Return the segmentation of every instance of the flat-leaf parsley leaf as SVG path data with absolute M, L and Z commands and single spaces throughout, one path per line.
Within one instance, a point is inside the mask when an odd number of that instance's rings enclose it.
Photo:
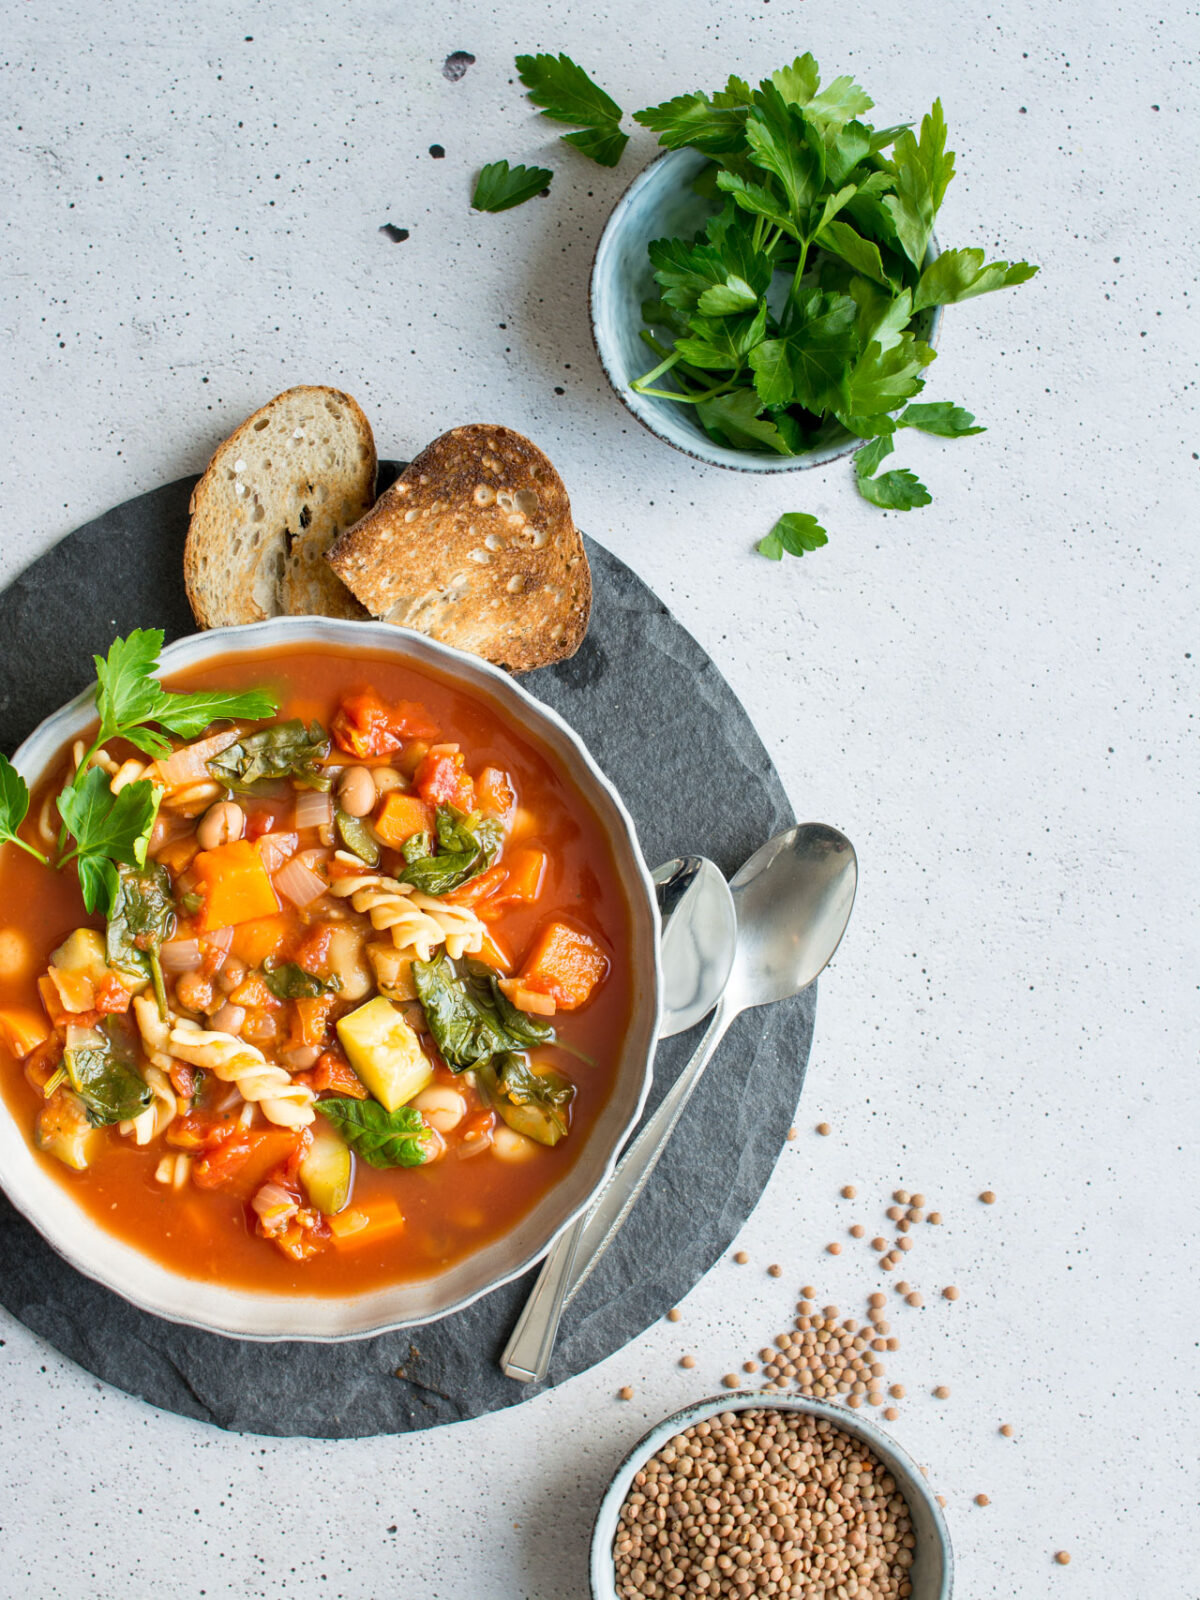
M 521 205 L 547 188 L 554 174 L 548 169 L 518 165 L 512 168 L 505 159 L 484 166 L 478 176 L 472 202 L 473 209 L 488 212 L 499 212 Z

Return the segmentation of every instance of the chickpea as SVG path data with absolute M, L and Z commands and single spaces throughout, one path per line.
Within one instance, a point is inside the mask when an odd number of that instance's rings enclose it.
M 412 1105 L 425 1116 L 426 1122 L 444 1134 L 458 1125 L 466 1114 L 466 1101 L 455 1089 L 441 1085 L 431 1085 L 414 1097 Z
M 374 768 L 372 774 L 377 794 L 381 798 L 396 790 L 406 788 L 406 783 L 401 774 L 391 767 Z
M 197 827 L 197 840 L 202 850 L 210 850 L 243 837 L 245 817 L 241 806 L 232 801 L 219 801 L 207 810 Z
M 503 1160 L 509 1162 L 521 1162 L 532 1156 L 537 1148 L 534 1141 L 502 1124 L 495 1129 L 492 1141 L 492 1148 L 495 1154 Z
M 176 981 L 176 999 L 183 1008 L 195 1012 L 204 1012 L 213 1000 L 213 982 L 199 970 L 182 973 Z
M 354 817 L 365 817 L 373 810 L 377 797 L 375 780 L 369 769 L 361 766 L 352 766 L 344 769 L 339 780 L 337 790 L 338 803 L 343 811 Z
M 248 970 L 244 962 L 234 956 L 230 956 L 225 962 L 218 973 L 216 981 L 223 992 L 228 995 L 233 993 L 245 980 Z
M 245 1008 L 227 1000 L 211 1018 L 212 1026 L 215 1030 L 235 1035 L 239 1033 L 246 1016 Z
M 33 966 L 33 953 L 31 943 L 24 933 L 14 928 L 2 928 L 0 932 L 0 977 L 15 979 L 23 977 Z

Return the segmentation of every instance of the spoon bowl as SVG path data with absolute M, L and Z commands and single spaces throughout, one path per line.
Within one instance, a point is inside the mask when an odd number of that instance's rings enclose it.
M 849 923 L 857 886 L 857 859 L 851 842 L 833 826 L 811 823 L 798 826 L 767 841 L 741 868 L 732 880 L 732 896 L 737 918 L 737 944 L 725 1000 L 731 1012 L 787 999 L 811 984 L 832 958 Z
M 661 940 L 663 987 L 659 1037 L 670 1037 L 690 1029 L 713 1009 L 724 990 L 733 964 L 737 939 L 737 919 L 730 887 L 716 866 L 705 857 L 690 856 L 665 863 L 653 873 L 662 924 Z

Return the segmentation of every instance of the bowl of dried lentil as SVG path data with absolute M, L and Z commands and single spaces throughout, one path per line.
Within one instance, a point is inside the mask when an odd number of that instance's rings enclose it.
M 593 1600 L 767 1600 L 776 1596 L 804 1600 L 950 1600 L 954 1557 L 943 1514 L 916 1464 L 877 1425 L 840 1407 L 814 1400 L 748 1394 L 706 1400 L 672 1415 L 641 1439 L 619 1467 L 598 1511 L 590 1553 Z

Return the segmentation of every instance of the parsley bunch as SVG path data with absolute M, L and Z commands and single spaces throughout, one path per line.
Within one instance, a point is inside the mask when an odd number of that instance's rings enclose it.
M 146 778 L 130 782 L 114 795 L 107 772 L 89 765 L 92 756 L 107 740 L 123 739 L 153 758 L 167 758 L 173 749 L 168 734 L 187 739 L 197 738 L 213 721 L 224 718 L 260 719 L 276 713 L 276 700 L 267 690 L 170 693 L 155 678 L 164 639 L 162 630 L 138 630 L 115 640 L 106 657 L 94 657 L 97 674 L 96 700 L 99 728 L 74 777 L 56 799 L 62 824 L 54 860 L 19 836 L 18 830 L 27 815 L 30 797 L 27 785 L 8 759 L 0 754 L 0 843 L 11 842 L 48 866 L 64 867 L 75 862 L 85 907 L 109 916 L 120 889 L 119 865 L 143 867 L 162 790 Z
M 874 103 L 852 79 L 839 76 L 822 90 L 816 61 L 806 54 L 753 89 L 735 76 L 716 94 L 689 93 L 635 114 L 668 149 L 694 148 L 709 158 L 695 188 L 721 205 L 697 237 L 655 240 L 649 251 L 660 296 L 643 306 L 643 338 L 660 360 L 632 384 L 636 391 L 694 406 L 699 423 L 715 442 L 740 450 L 802 455 L 824 441 L 835 424 L 866 443 L 855 456 L 856 481 L 863 497 L 882 508 L 906 510 L 930 502 L 929 492 L 909 470 L 878 472 L 900 428 L 913 427 L 949 438 L 979 432 L 970 413 L 950 403 L 913 404 L 935 353 L 922 336 L 924 312 L 1030 279 L 1038 269 L 1027 263 L 985 262 L 981 249 L 947 249 L 930 260 L 935 219 L 955 170 L 940 102 L 923 118 L 918 135 L 906 125 L 878 129 L 861 119 Z M 759 546 L 766 555 L 799 554 L 825 541 L 823 529 L 805 514 L 792 513 Z

